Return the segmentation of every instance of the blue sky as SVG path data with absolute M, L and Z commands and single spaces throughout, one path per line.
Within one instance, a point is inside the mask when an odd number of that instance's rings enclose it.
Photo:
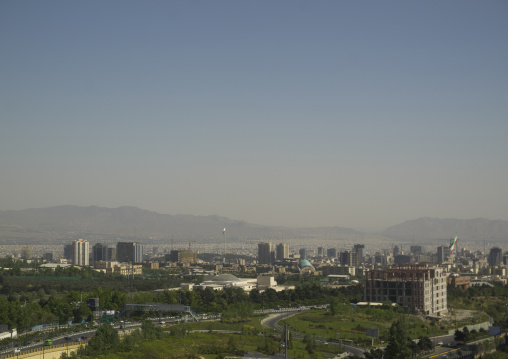
M 113 207 L 131 205 L 163 213 L 216 214 L 260 224 L 292 226 L 342 226 L 374 230 L 419 217 L 508 219 L 508 140 L 508 3 L 504 1 L 214 1 L 5 1 L 0 3 L 0 210 L 12 210 L 68 204 Z

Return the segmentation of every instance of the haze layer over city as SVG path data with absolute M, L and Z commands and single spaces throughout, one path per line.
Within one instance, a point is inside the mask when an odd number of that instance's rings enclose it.
M 139 2 L 133 1 L 77 2 L 55 1 L 33 2 L 3 1 L 0 7 L 0 45 L 2 49 L 0 72 L 0 163 L 2 167 L 0 194 L 2 211 L 70 205 L 109 207 L 133 206 L 164 214 L 216 215 L 260 225 L 291 227 L 343 227 L 372 233 L 420 217 L 507 220 L 507 123 L 508 3 L 500 2 L 449 1 L 445 2 L 255 2 Z

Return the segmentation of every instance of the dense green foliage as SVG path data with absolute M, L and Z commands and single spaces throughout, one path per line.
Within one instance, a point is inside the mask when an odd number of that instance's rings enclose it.
M 496 325 L 506 329 L 508 329 L 508 285 L 504 285 L 499 282 L 494 282 L 492 287 L 485 285 L 471 287 L 464 291 L 454 287 L 448 286 L 448 308 L 465 309 L 485 312 L 488 316 L 493 318 Z
M 486 330 L 482 328 L 478 331 L 474 329 L 470 331 L 469 331 L 468 327 L 464 327 L 462 331 L 458 329 L 455 331 L 454 338 L 457 342 L 465 344 L 466 343 L 484 337 L 488 334 Z
M 119 310 L 127 303 L 140 303 L 182 304 L 190 306 L 194 311 L 201 313 L 223 313 L 225 321 L 237 317 L 244 318 L 250 316 L 253 309 L 330 303 L 330 298 L 339 297 L 343 302 L 361 300 L 363 295 L 363 287 L 359 286 L 337 289 L 325 287 L 315 280 L 302 282 L 295 289 L 279 292 L 269 289 L 262 293 L 253 289 L 248 295 L 240 288 L 226 288 L 222 291 L 205 290 L 199 289 L 193 291 L 155 290 L 174 288 L 182 282 L 201 282 L 203 277 L 176 275 L 166 273 L 148 277 L 137 276 L 129 279 L 123 276 L 107 275 L 95 272 L 89 268 L 57 268 L 54 272 L 50 270 L 31 271 L 18 276 L 23 268 L 30 265 L 25 261 L 14 261 L 10 259 L 1 259 L 0 263 L 10 269 L 2 270 L 0 277 L 0 321 L 12 328 L 17 328 L 20 333 L 28 327 L 44 324 L 65 324 L 69 321 L 80 322 L 84 320 L 89 321 L 93 318 L 92 312 L 85 303 L 88 298 L 99 298 L 101 310 Z M 144 312 L 132 314 L 136 317 L 142 318 L 150 314 Z
M 385 357 L 393 359 L 406 359 L 412 357 L 412 349 L 411 351 L 412 343 L 411 339 L 407 333 L 407 325 L 403 317 L 401 317 L 393 323 L 390 329 L 390 332 L 388 344 L 385 350 Z

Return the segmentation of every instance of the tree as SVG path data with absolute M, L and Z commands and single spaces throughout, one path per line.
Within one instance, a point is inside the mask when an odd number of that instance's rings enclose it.
M 306 350 L 307 350 L 309 354 L 313 354 L 316 348 L 317 344 L 314 336 L 307 333 L 308 334 L 305 334 L 303 341 L 306 345 Z
M 382 349 L 373 349 L 369 352 L 365 352 L 364 354 L 365 358 L 370 359 L 383 359 L 383 357 L 384 353 Z
M 90 310 L 85 302 L 80 302 L 73 310 L 73 314 L 74 322 L 77 323 L 81 322 L 84 319 L 89 317 L 91 313 L 91 310 Z
M 105 353 L 119 347 L 120 343 L 120 339 L 117 330 L 108 323 L 108 324 L 103 325 L 96 331 L 96 335 L 91 339 L 88 345 L 90 349 L 90 354 L 100 354 Z
M 455 341 L 462 343 L 465 342 L 465 336 L 463 332 L 458 329 L 457 329 L 454 334 L 454 337 Z
M 143 338 L 152 340 L 157 339 L 161 339 L 163 335 L 163 332 L 161 327 L 155 325 L 153 321 L 147 320 L 146 320 L 142 322 L 141 329 Z
M 233 334 L 229 336 L 227 344 L 227 348 L 229 352 L 233 352 L 233 351 L 238 349 L 240 343 L 239 342 L 238 336 Z
M 392 359 L 406 359 L 412 357 L 411 342 L 410 338 L 407 334 L 407 326 L 403 316 L 394 322 L 390 328 L 388 344 L 385 351 L 385 357 Z
M 337 315 L 339 311 L 338 307 L 339 307 L 338 299 L 332 296 L 330 299 L 330 314 L 333 316 Z
M 467 342 L 471 340 L 471 334 L 467 326 L 465 326 L 462 331 L 464 335 L 464 342 Z
M 69 303 L 63 299 L 58 299 L 54 297 L 51 297 L 47 304 L 49 309 L 54 315 L 58 317 L 59 324 L 67 324 L 67 322 L 72 315 L 72 309 Z
M 419 339 L 418 343 L 418 347 L 419 351 L 428 351 L 432 350 L 433 346 L 432 341 L 429 337 L 425 336 L 420 336 Z
M 235 319 L 240 320 L 245 320 L 253 315 L 253 308 L 251 304 L 247 302 L 241 302 L 241 301 L 233 304 L 228 307 L 227 310 L 224 310 L 221 317 L 221 321 L 224 322 L 235 320 Z

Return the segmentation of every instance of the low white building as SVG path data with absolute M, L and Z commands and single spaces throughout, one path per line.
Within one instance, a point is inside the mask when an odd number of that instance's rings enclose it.
M 249 292 L 253 289 L 258 289 L 260 292 L 270 288 L 276 291 L 280 291 L 290 289 L 294 289 L 294 286 L 278 286 L 273 276 L 261 276 L 257 278 L 239 278 L 231 274 L 219 274 L 217 275 L 208 275 L 204 277 L 204 281 L 202 283 L 195 285 L 188 283 L 182 283 L 180 288 L 184 290 L 192 290 L 196 288 L 203 289 L 222 290 L 229 287 L 233 287 L 242 288 L 245 292 Z

